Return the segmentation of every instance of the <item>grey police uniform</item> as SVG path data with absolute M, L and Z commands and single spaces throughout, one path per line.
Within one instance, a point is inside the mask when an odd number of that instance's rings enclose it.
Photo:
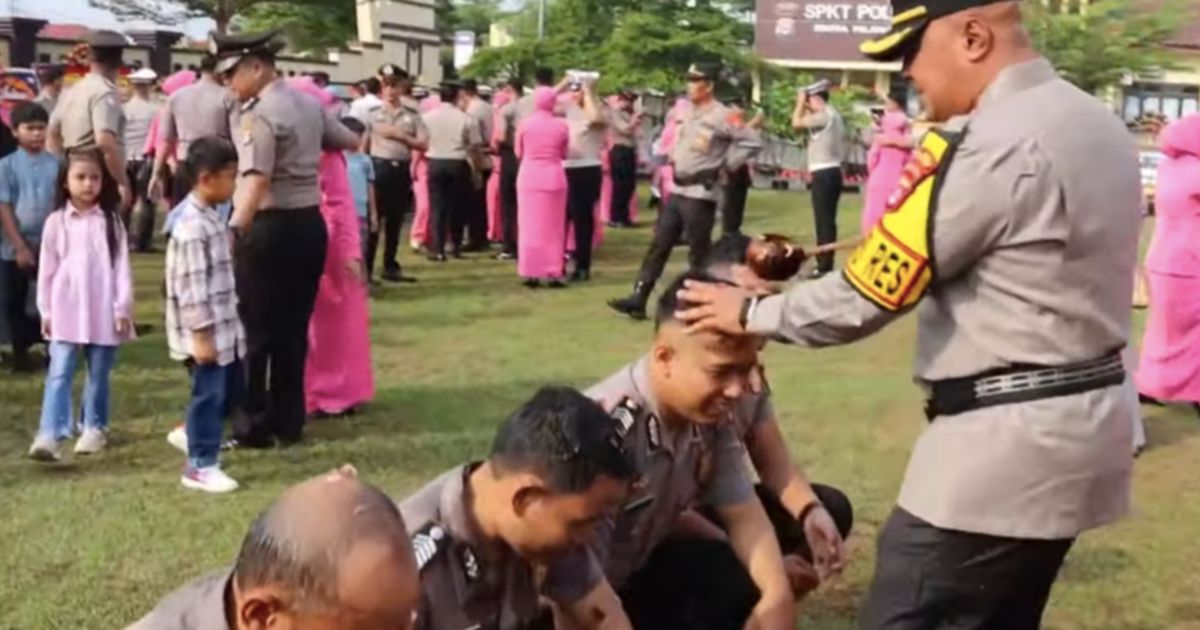
M 124 160 L 125 117 L 117 87 L 114 83 L 102 75 L 92 72 L 63 92 L 50 118 L 50 127 L 60 132 L 65 150 L 94 147 L 98 144 L 97 134 L 106 131 L 114 134 L 118 143 L 122 145 L 121 156 Z
M 539 617 L 538 590 L 532 566 L 510 551 L 501 558 L 489 561 L 481 554 L 485 545 L 474 526 L 470 523 L 465 503 L 467 478 L 478 465 L 467 465 L 451 469 L 402 502 L 399 507 L 413 541 L 413 547 L 421 580 L 422 598 L 418 611 L 416 630 L 519 630 Z
M 167 596 L 146 616 L 130 625 L 126 630 L 231 630 L 234 626 L 230 625 L 226 617 L 226 604 L 232 578 L 231 569 L 224 569 L 218 572 L 200 578 L 188 584 Z
M 601 194 L 603 182 L 602 160 L 607 138 L 607 114 L 602 103 L 598 102 L 600 122 L 594 122 L 582 106 L 571 104 L 566 108 L 564 117 L 568 125 L 569 135 L 568 155 L 563 164 L 566 174 L 568 186 L 568 216 L 574 227 L 574 259 L 577 272 L 590 272 L 595 226 L 595 208 Z
M 589 397 L 617 409 L 616 414 L 621 418 L 624 443 L 644 478 L 638 490 L 615 518 L 607 519 L 597 526 L 597 535 L 590 549 L 572 552 L 550 565 L 542 590 L 555 601 L 571 603 L 585 596 L 605 578 L 618 590 L 644 565 L 654 550 L 674 529 L 679 515 L 698 502 L 718 507 L 740 504 L 754 499 L 753 488 L 747 475 L 745 449 L 732 427 L 692 425 L 674 430 L 660 418 L 657 403 L 649 387 L 648 357 L 627 366 L 586 392 Z
M 411 211 L 414 201 L 411 166 L 412 162 L 412 149 L 406 144 L 383 135 L 376 130 L 377 125 L 388 125 L 396 127 L 422 141 L 428 140 L 428 132 L 416 102 L 403 98 L 396 108 L 384 103 L 369 113 L 370 152 L 376 176 L 375 185 L 384 239 L 384 272 L 394 277 L 402 274 L 398 257 L 401 229 L 405 216 Z M 370 274 L 373 270 L 379 236 L 377 232 L 369 237 L 367 245 L 367 269 Z
M 167 143 L 175 143 L 174 157 L 179 161 L 185 160 L 189 146 L 198 139 L 206 137 L 217 137 L 232 140 L 231 121 L 238 109 L 233 94 L 210 77 L 204 77 L 197 82 L 181 89 L 169 98 L 161 126 L 162 139 Z
M 480 171 L 481 185 L 473 189 L 466 228 L 466 242 L 471 249 L 486 249 L 489 241 L 488 234 L 488 211 L 487 196 L 488 182 L 493 173 L 492 163 L 489 157 L 486 161 L 487 168 Z M 494 116 L 494 108 L 486 101 L 475 96 L 466 107 L 466 114 L 476 121 L 480 132 L 481 146 L 490 147 L 495 125 Z
M 811 178 L 810 188 L 816 228 L 818 245 L 837 242 L 837 213 L 843 186 L 842 164 L 845 158 L 846 146 L 844 121 L 839 112 L 831 106 L 827 106 L 823 111 L 810 113 L 802 119 L 802 126 L 809 131 L 809 140 L 807 148 L 808 168 Z M 834 264 L 834 253 L 819 255 L 817 269 L 822 272 L 832 271 Z
M 451 248 L 457 251 L 461 243 L 472 186 L 471 170 L 468 160 L 470 150 L 482 146 L 484 142 L 480 128 L 476 120 L 455 106 L 445 103 L 424 115 L 425 123 L 429 130 L 430 140 L 427 156 L 429 164 L 429 184 L 432 210 L 431 225 L 433 232 L 433 254 L 444 256 L 446 235 L 450 232 Z
M 868 627 L 890 627 L 888 602 L 903 601 L 921 580 L 910 556 L 914 537 L 969 532 L 978 540 L 1052 541 L 1046 553 L 1058 553 L 1033 577 L 1000 573 L 1000 578 L 1044 585 L 1044 594 L 1008 608 L 1029 608 L 1032 622 L 997 627 L 1033 627 L 1070 540 L 1084 531 L 1113 522 L 1128 512 L 1130 498 L 1132 409 L 1118 354 L 1129 340 L 1132 276 L 1136 261 L 1140 186 L 1135 148 L 1127 131 L 1106 107 L 1061 79 L 1046 60 L 1038 59 L 1006 68 L 983 93 L 973 114 L 923 138 L 888 214 L 847 263 L 843 274 L 796 285 L 782 295 L 765 298 L 749 309 L 747 330 L 811 347 L 849 343 L 877 331 L 919 303 L 916 379 L 930 394 L 929 425 L 915 446 L 899 499 L 899 510 L 884 531 Z M 948 578 L 968 586 L 972 578 L 956 574 Z M 1075 386 L 1055 389 L 1050 384 L 1066 380 Z
M 520 121 L 521 104 L 528 96 L 509 103 L 501 108 L 499 117 L 502 133 L 499 150 L 500 163 L 500 188 L 501 216 L 503 227 L 503 253 L 515 257 L 517 253 L 518 216 L 517 179 L 519 171 L 519 161 L 515 153 L 515 137 Z
M 637 122 L 634 114 L 616 107 L 609 109 L 609 134 L 612 144 L 609 154 L 613 191 L 610 210 L 610 220 L 614 223 L 624 225 L 630 224 L 629 208 L 632 197 L 636 193 L 637 177 Z

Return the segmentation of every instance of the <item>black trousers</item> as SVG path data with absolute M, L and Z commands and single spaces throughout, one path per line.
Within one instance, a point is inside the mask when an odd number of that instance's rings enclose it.
M 470 193 L 472 185 L 470 166 L 466 160 L 454 160 L 430 159 L 428 168 L 431 209 L 431 227 L 433 235 L 433 254 L 444 254 L 446 250 L 446 240 L 450 239 L 452 249 L 457 252 L 462 241 L 464 218 L 467 207 L 471 200 Z
M 629 211 L 631 201 L 636 191 L 637 181 L 637 156 L 636 151 L 633 147 L 615 146 L 610 150 L 610 168 L 613 185 L 612 204 L 610 210 L 610 218 L 613 223 L 627 225 L 631 223 Z
M 466 219 L 466 244 L 468 249 L 486 249 L 489 243 L 488 232 L 488 217 L 487 196 L 488 184 L 493 173 L 492 169 L 479 173 L 481 185 L 477 188 L 469 182 L 470 199 Z
M 5 277 L 4 286 L 7 292 L 3 297 L 3 313 L 7 318 L 14 355 L 19 356 L 27 353 L 31 347 L 42 341 L 39 317 L 29 314 L 27 307 L 30 292 L 36 279 L 36 268 L 27 271 L 19 268 L 15 261 L 3 261 L 0 265 L 0 271 Z
M 1041 617 L 1057 574 L 1074 540 L 1021 540 L 940 529 L 896 507 L 880 534 L 875 574 L 859 626 L 868 630 L 1037 630 L 1041 624 Z
M 574 236 L 575 240 L 574 257 L 576 269 L 587 271 L 591 268 L 595 227 L 595 209 L 601 193 L 603 178 L 602 166 L 591 167 L 567 168 L 566 173 L 568 185 L 568 219 L 574 226 Z
M 247 389 L 241 416 L 234 427 L 234 437 L 247 445 L 262 445 L 277 437 L 282 443 L 293 443 L 301 439 L 305 417 L 305 396 L 304 377 L 308 343 L 308 328 L 327 254 L 328 238 L 325 223 L 317 207 L 262 211 L 256 216 L 248 234 L 236 245 L 235 268 L 240 315 L 247 335 L 246 371 Z
M 518 212 L 517 179 L 520 167 L 520 163 L 511 147 L 502 147 L 500 155 L 501 161 L 500 184 L 501 206 L 501 214 L 503 226 L 503 252 L 515 256 L 518 250 Z
M 653 285 L 660 277 L 670 257 L 672 249 L 686 231 L 686 237 L 689 244 L 689 264 L 691 268 L 700 268 L 708 254 L 712 244 L 712 229 L 715 221 L 716 203 L 712 201 L 699 200 L 674 194 L 659 214 L 652 243 L 643 261 L 637 282 Z
M 836 242 L 838 237 L 837 220 L 838 207 L 843 187 L 842 171 L 836 167 L 817 171 L 812 174 L 811 191 L 818 245 Z M 834 252 L 817 256 L 817 271 L 830 272 L 834 267 Z
M 376 177 L 375 184 L 376 196 L 381 229 L 368 237 L 366 266 L 369 277 L 373 272 L 380 232 L 384 236 L 384 253 L 383 268 L 385 272 L 401 272 L 401 266 L 398 259 L 398 253 L 402 229 L 405 218 L 412 210 L 414 202 L 410 161 L 372 159 Z
M 722 217 L 722 231 L 724 235 L 740 233 L 743 224 L 748 196 L 752 183 L 751 175 L 748 166 L 744 166 L 733 173 L 728 184 L 724 189 L 723 206 L 721 211 Z
M 669 539 L 658 546 L 643 567 L 633 574 L 618 593 L 634 628 L 661 630 L 741 630 L 761 595 L 759 590 L 727 541 L 678 537 Z M 786 512 L 775 494 L 760 485 L 756 491 L 774 525 L 784 554 L 798 554 L 811 561 L 812 555 L 804 538 L 802 526 Z M 843 536 L 848 536 L 853 524 L 853 508 L 844 493 L 832 487 L 814 484 L 814 491 L 826 506 Z M 716 523 L 715 514 L 705 510 L 704 515 Z
M 134 198 L 131 208 L 131 216 L 124 217 L 129 231 L 133 238 L 133 246 L 136 251 L 143 252 L 149 251 L 153 242 L 156 211 L 154 203 L 148 198 L 148 194 L 152 164 L 149 158 L 127 161 L 127 176 L 133 192 Z

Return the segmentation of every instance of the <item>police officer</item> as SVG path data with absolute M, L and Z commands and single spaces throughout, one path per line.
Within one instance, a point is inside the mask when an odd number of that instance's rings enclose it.
M 591 593 L 604 575 L 616 590 L 634 627 L 661 630 L 743 628 L 749 619 L 757 628 L 788 629 L 794 628 L 794 596 L 784 568 L 778 541 L 748 478 L 745 465 L 746 449 L 728 419 L 740 405 L 749 403 L 745 397 L 751 374 L 757 374 L 759 339 L 704 333 L 690 336 L 675 316 L 679 308 L 673 291 L 667 291 L 660 301 L 655 339 L 648 355 L 625 367 L 587 392 L 621 419 L 625 442 L 643 476 L 640 488 L 615 518 L 602 521 L 590 553 L 574 552 L 550 564 L 544 589 L 555 602 L 577 604 Z M 691 541 L 683 549 L 659 554 L 683 513 L 697 503 L 711 506 L 728 533 L 728 541 Z M 679 557 L 704 558 L 688 563 L 690 570 L 680 571 Z M 837 537 L 836 528 L 826 532 Z
M 519 101 L 524 98 L 524 81 L 518 77 L 509 78 L 505 88 L 510 98 L 509 103 L 502 107 L 498 119 L 499 128 L 496 133 L 497 151 L 500 157 L 500 188 L 501 218 L 503 226 L 503 250 L 495 257 L 500 260 L 514 260 L 517 252 L 518 216 L 517 177 L 519 173 L 519 162 L 515 152 L 515 139 L 518 123 L 518 115 Z
M 726 171 L 719 210 L 721 215 L 723 235 L 739 234 L 743 225 L 748 195 L 753 183 L 749 162 Z M 764 114 L 760 112 L 747 121 L 745 103 L 742 99 L 735 99 L 727 103 L 736 125 L 746 125 L 755 130 L 760 130 L 765 120 Z
M 429 146 L 426 154 L 429 164 L 429 181 L 432 215 L 433 247 L 427 258 L 435 262 L 446 262 L 446 239 L 450 238 L 450 252 L 453 257 L 460 258 L 466 210 L 471 201 L 470 192 L 474 186 L 470 159 L 477 159 L 484 144 L 481 130 L 477 120 L 463 111 L 460 86 L 457 82 L 447 81 L 440 86 L 441 102 L 436 109 L 425 114 L 424 121 L 429 131 Z
M 126 153 L 126 164 L 127 176 L 133 189 L 133 205 L 137 207 L 137 227 L 132 226 L 132 210 L 123 219 L 130 228 L 129 232 L 133 235 L 137 251 L 146 253 L 150 248 L 154 233 L 155 209 L 147 196 L 152 168 L 145 149 L 146 139 L 153 121 L 159 113 L 160 103 L 152 97 L 151 90 L 158 78 L 156 73 L 148 68 L 141 68 L 128 76 L 134 94 L 123 106 L 126 123 L 124 142 Z
M 493 172 L 490 155 L 480 161 L 476 179 L 480 185 L 475 189 L 466 224 L 466 244 L 464 251 L 473 252 L 484 251 L 489 248 L 487 195 L 488 185 Z M 463 83 L 464 108 L 467 114 L 474 118 L 479 126 L 481 135 L 486 147 L 490 147 L 495 126 L 494 109 L 490 103 L 481 96 L 477 80 L 467 79 Z
M 61 64 L 47 64 L 38 68 L 38 74 L 40 85 L 40 91 L 34 101 L 44 107 L 48 113 L 53 113 L 63 89 L 65 69 Z
M 564 163 L 568 186 L 568 217 L 574 228 L 574 256 L 575 268 L 570 278 L 574 282 L 589 281 L 595 225 L 595 208 L 600 197 L 603 181 L 602 158 L 607 141 L 608 116 L 605 107 L 596 96 L 590 79 L 573 80 L 568 88 L 569 100 L 564 115 L 569 131 L 568 156 Z
M 411 167 L 413 151 L 424 151 L 428 145 L 428 133 L 417 104 L 411 97 L 411 80 L 407 72 L 393 64 L 385 64 L 380 70 L 383 102 L 380 107 L 369 114 L 369 141 L 368 152 L 372 159 L 376 177 L 376 196 L 381 205 L 384 240 L 383 280 L 394 282 L 415 282 L 413 278 L 404 275 L 398 259 L 398 253 L 402 226 L 414 203 Z M 372 233 L 368 239 L 367 264 L 368 278 L 372 273 L 379 237 L 378 233 Z
M 585 543 L 594 520 L 614 513 L 627 497 L 637 472 L 622 446 L 619 425 L 597 404 L 571 388 L 548 387 L 541 390 L 501 425 L 486 461 L 453 468 L 401 503 L 400 508 L 411 533 L 423 592 L 416 628 L 420 630 L 458 630 L 469 627 L 508 630 L 550 626 L 539 608 L 534 565 Z M 580 628 L 603 627 L 596 618 L 569 612 L 583 622 Z
M 328 236 L 319 207 L 321 196 L 318 180 L 319 161 L 322 149 L 346 150 L 358 147 L 359 139 L 310 98 L 287 87 L 275 71 L 275 53 L 283 47 L 271 33 L 230 36 L 213 34 L 216 73 L 224 75 L 241 104 L 234 127 L 239 156 L 240 181 L 230 228 L 239 239 L 235 258 L 239 307 L 247 335 L 247 393 L 243 409 L 234 428 L 235 439 L 242 445 L 258 448 L 267 447 L 275 441 L 285 445 L 300 441 L 305 417 L 304 375 L 307 352 L 308 326 L 325 260 Z
M 624 89 L 617 94 L 617 107 L 611 109 L 609 113 L 611 147 L 609 155 L 613 189 L 610 212 L 610 227 L 631 227 L 632 223 L 629 213 L 630 204 L 637 188 L 638 148 L 636 133 L 641 120 L 641 112 L 634 110 L 637 96 L 632 90 Z
M 840 114 L 829 102 L 829 81 L 820 81 L 801 90 L 793 115 L 793 126 L 798 131 L 806 131 L 809 135 L 809 141 L 806 149 L 809 173 L 811 178 L 810 188 L 818 245 L 823 245 L 837 241 L 837 220 L 838 206 L 843 189 L 842 163 L 846 154 L 844 122 Z M 830 252 L 819 255 L 813 275 L 819 277 L 833 270 L 834 254 Z
M 236 110 L 234 95 L 223 85 L 223 78 L 215 73 L 216 59 L 212 54 L 203 56 L 199 65 L 199 80 L 175 92 L 168 100 L 160 126 L 160 135 L 163 145 L 171 150 L 156 153 L 154 170 L 151 181 L 151 198 L 157 199 L 161 196 L 169 158 L 173 156 L 176 164 L 183 164 L 191 144 L 202 137 L 214 137 L 233 140 L 230 121 Z M 186 177 L 177 169 L 173 176 L 171 187 L 172 196 L 180 200 L 189 192 Z
M 962 0 L 894 0 L 893 32 L 862 47 L 874 58 L 899 61 L 924 98 L 927 116 L 946 128 L 928 133 L 917 146 L 890 211 L 837 275 L 791 287 L 784 295 L 760 298 L 737 288 L 695 285 L 682 298 L 700 305 L 683 315 L 695 328 L 763 334 L 813 348 L 848 343 L 870 335 L 919 306 L 916 376 L 928 396 L 926 414 L 931 422 L 914 449 L 895 511 L 882 530 L 874 582 L 863 614 L 863 627 L 895 629 L 942 627 L 1036 629 L 1059 569 L 1076 536 L 1119 519 L 1129 511 L 1133 412 L 1120 353 L 1128 342 L 1140 191 L 1136 151 L 1127 130 L 1106 106 L 1064 81 L 1032 47 L 1016 1 Z
M 47 140 L 47 149 L 60 155 L 72 149 L 99 147 L 104 156 L 106 167 L 117 183 L 122 201 L 122 212 L 132 204 L 132 193 L 125 166 L 126 157 L 124 144 L 125 118 L 116 84 L 121 67 L 123 50 L 129 44 L 125 36 L 112 31 L 95 31 L 89 37 L 91 71 L 62 94 L 51 116 Z
M 131 626 L 129 630 L 197 629 L 222 630 L 275 627 L 281 618 L 298 627 L 329 627 L 330 620 L 354 620 L 354 627 L 369 630 L 409 628 L 421 592 L 404 522 L 394 503 L 381 491 L 357 480 L 355 470 L 348 466 L 292 487 L 263 512 L 250 527 L 234 565 L 199 579 L 169 595 L 151 612 Z
M 722 170 L 739 166 L 750 158 L 761 145 L 757 133 L 750 129 L 737 127 L 730 123 L 729 110 L 714 99 L 714 87 L 721 69 L 716 64 L 693 64 L 687 74 L 689 99 L 692 105 L 685 115 L 672 156 L 675 167 L 676 190 L 659 216 L 653 240 L 643 262 L 631 296 L 608 302 L 611 308 L 636 319 L 645 319 L 647 301 L 669 258 L 671 251 L 682 235 L 686 234 L 690 246 L 689 265 L 697 268 L 707 255 L 711 242 L 718 192 L 717 181 Z

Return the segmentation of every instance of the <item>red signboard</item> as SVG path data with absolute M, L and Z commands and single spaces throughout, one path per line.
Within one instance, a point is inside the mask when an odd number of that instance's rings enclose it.
M 869 61 L 858 50 L 861 41 L 877 37 L 890 29 L 891 8 L 889 0 L 757 0 L 756 52 L 765 59 L 832 63 Z

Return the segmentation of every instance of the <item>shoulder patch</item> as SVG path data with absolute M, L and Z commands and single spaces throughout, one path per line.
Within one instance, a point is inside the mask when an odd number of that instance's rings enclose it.
M 418 572 L 420 571 L 445 548 L 446 532 L 440 525 L 432 524 L 412 536 L 412 544 Z
M 626 396 L 614 409 L 611 416 L 617 423 L 616 431 L 619 437 L 623 440 L 635 424 L 637 416 L 641 413 L 641 406 Z

